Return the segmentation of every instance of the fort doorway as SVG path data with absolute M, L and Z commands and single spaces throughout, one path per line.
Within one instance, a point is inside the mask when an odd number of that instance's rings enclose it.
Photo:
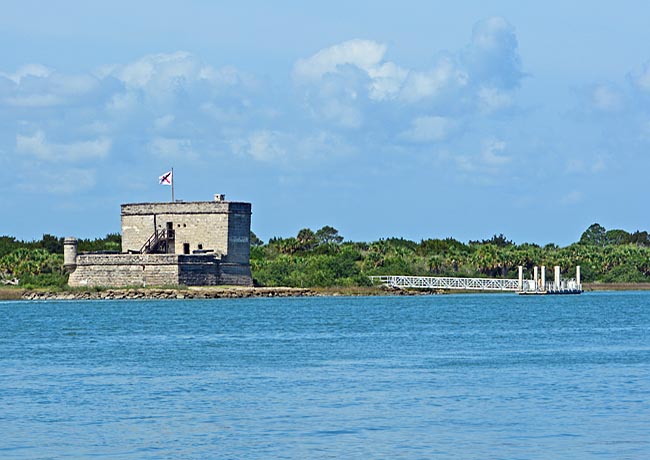
M 190 244 L 188 243 L 183 243 L 183 253 L 186 254 L 190 254 Z

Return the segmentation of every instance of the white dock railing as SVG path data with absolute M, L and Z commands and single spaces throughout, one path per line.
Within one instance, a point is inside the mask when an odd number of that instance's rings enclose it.
M 501 291 L 516 292 L 522 290 L 518 279 L 473 278 L 439 277 L 411 276 L 396 276 L 370 276 L 370 279 L 374 282 L 383 284 L 390 287 L 403 288 L 440 289 L 467 290 L 492 291 Z

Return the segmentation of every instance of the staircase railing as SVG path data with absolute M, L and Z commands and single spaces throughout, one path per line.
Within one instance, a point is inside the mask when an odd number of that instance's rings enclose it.
M 166 253 L 169 246 L 169 242 L 175 240 L 175 231 L 172 229 L 162 229 L 160 230 L 156 230 L 143 245 L 140 251 L 142 254 L 149 253 L 153 253 L 157 252 L 164 243 L 164 249 Z

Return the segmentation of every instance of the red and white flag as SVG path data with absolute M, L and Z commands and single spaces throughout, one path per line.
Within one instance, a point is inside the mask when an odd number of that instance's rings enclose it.
M 173 177 L 173 172 L 169 171 L 160 176 L 159 177 L 159 184 L 162 185 L 172 185 Z

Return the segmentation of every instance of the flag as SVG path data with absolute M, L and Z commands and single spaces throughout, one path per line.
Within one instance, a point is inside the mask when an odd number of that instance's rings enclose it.
M 160 176 L 159 177 L 159 184 L 162 185 L 172 185 L 173 178 L 173 174 L 172 171 L 169 171 Z

